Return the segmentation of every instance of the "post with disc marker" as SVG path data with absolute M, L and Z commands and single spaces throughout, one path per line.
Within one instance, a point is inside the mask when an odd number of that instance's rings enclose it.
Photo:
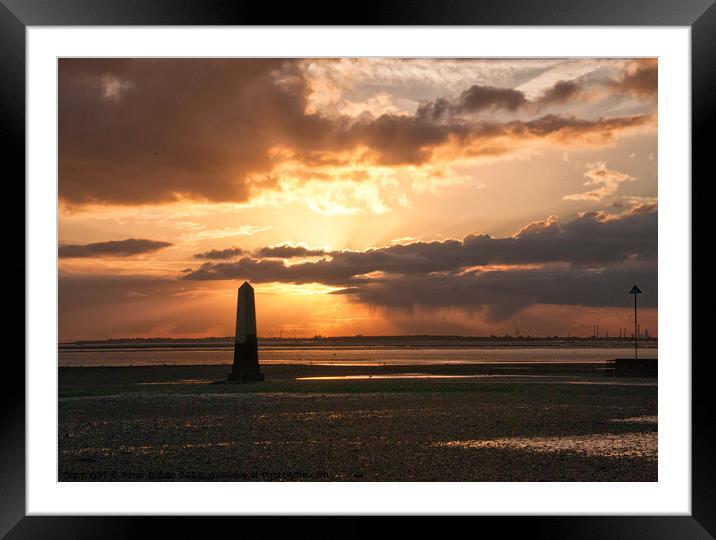
M 638 333 L 637 310 L 637 295 L 642 293 L 642 292 L 635 283 L 629 293 L 634 295 L 634 336 L 635 356 L 635 360 L 637 360 L 637 345 Z

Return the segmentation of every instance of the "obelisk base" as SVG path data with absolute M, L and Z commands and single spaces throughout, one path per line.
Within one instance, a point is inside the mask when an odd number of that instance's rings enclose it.
M 247 336 L 243 343 L 235 343 L 234 360 L 232 371 L 227 377 L 227 381 L 241 383 L 258 382 L 266 380 L 264 376 L 261 372 L 258 361 L 258 346 L 256 336 Z
M 236 373 L 232 372 L 227 375 L 227 381 L 234 383 L 242 383 L 261 382 L 265 380 L 265 376 L 260 372 L 256 373 Z

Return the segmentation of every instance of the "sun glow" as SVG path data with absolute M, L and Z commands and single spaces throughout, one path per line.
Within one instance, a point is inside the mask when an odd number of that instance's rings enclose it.
M 656 61 L 620 59 L 365 59 L 222 60 L 209 64 L 142 60 L 64 61 L 60 64 L 60 120 L 59 215 L 61 326 L 62 339 L 89 337 L 230 335 L 237 285 L 248 279 L 256 289 L 262 333 L 294 336 L 408 333 L 502 334 L 513 331 L 512 318 L 519 318 L 525 332 L 591 334 L 593 316 L 617 330 L 626 325 L 624 308 L 615 295 L 607 301 L 580 287 L 561 295 L 552 284 L 566 285 L 571 276 L 608 281 L 622 275 L 655 276 L 655 252 L 644 239 L 654 231 L 657 208 Z M 645 307 L 645 325 L 656 330 L 656 296 Z M 604 252 L 600 246 L 607 237 L 621 239 Z M 634 243 L 621 258 L 620 242 Z M 479 239 L 473 248 L 462 242 L 467 237 Z

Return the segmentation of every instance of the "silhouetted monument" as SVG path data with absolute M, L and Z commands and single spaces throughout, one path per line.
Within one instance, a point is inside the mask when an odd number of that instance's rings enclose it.
M 234 357 L 232 372 L 228 376 L 228 381 L 249 382 L 264 381 L 264 376 L 260 370 L 258 359 L 258 351 L 256 323 L 254 288 L 245 281 L 238 291 L 236 327 Z

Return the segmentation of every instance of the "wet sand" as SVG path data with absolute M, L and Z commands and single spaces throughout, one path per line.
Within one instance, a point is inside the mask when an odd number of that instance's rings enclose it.
M 604 377 L 603 365 L 573 365 L 430 365 L 408 366 L 355 365 L 271 365 L 262 367 L 268 381 L 249 385 L 211 384 L 224 379 L 229 366 L 169 366 L 59 369 L 59 481 L 67 481 L 647 481 L 657 481 L 657 379 Z

